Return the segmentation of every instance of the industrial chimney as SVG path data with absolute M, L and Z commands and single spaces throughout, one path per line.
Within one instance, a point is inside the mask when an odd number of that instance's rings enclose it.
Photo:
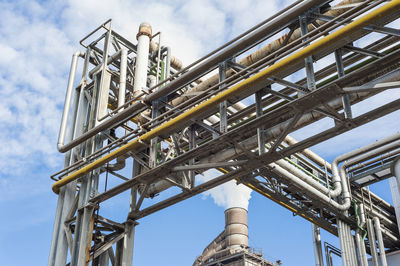
M 226 248 L 233 249 L 243 248 L 248 247 L 248 235 L 247 214 L 247 210 L 243 208 L 237 207 L 233 207 L 225 210 L 225 244 Z
M 241 265 L 252 265 L 275 266 L 276 264 L 271 263 L 263 259 L 261 251 L 256 253 L 251 251 L 248 245 L 248 236 L 247 213 L 246 209 L 239 207 L 234 207 L 225 210 L 225 228 L 203 251 L 202 255 L 196 258 L 196 259 L 192 266 L 214 266 L 223 264 L 228 266 Z

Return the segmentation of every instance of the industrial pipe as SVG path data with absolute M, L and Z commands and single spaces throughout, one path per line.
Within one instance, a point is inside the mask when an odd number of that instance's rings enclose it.
M 117 112 L 121 112 L 123 110 L 121 107 L 125 104 L 126 85 L 127 71 L 127 67 L 128 51 L 126 48 L 122 48 L 121 51 L 121 57 L 120 62 L 121 60 L 120 69 L 119 91 L 118 98 L 118 108 L 121 108 L 121 109 Z
M 375 232 L 377 237 L 379 249 L 379 255 L 381 263 L 381 266 L 387 266 L 387 262 L 386 257 L 384 244 L 382 234 L 379 218 L 375 217 L 373 219 L 375 228 Z
M 328 205 L 332 208 L 340 212 L 348 210 L 351 205 L 350 193 L 348 191 L 347 187 L 347 182 L 344 178 L 342 181 L 342 185 L 344 188 L 343 198 L 343 202 L 339 203 L 335 201 L 328 195 L 318 190 L 309 184 L 301 180 L 296 176 L 274 163 L 268 164 L 273 168 L 274 172 L 279 173 L 281 176 L 301 189 L 309 195 L 316 197 L 323 202 Z
M 368 218 L 367 221 L 368 238 L 370 246 L 370 250 L 372 259 L 373 266 L 379 266 L 376 245 L 375 231 L 373 225 L 372 220 Z
M 313 243 L 314 249 L 315 265 L 318 266 L 324 266 L 323 259 L 321 241 L 320 231 L 319 227 L 312 223 L 312 227 Z
M 393 163 L 393 165 L 392 172 L 395 177 L 397 181 L 397 186 L 399 194 L 400 194 L 400 157 L 398 157 Z
M 240 60 L 237 64 L 247 67 L 271 54 L 281 48 L 285 42 L 288 37 L 287 43 L 290 43 L 299 38 L 303 36 L 299 27 L 290 34 L 288 33 L 275 40 L 271 42 L 249 55 Z M 200 92 L 205 90 L 211 87 L 219 82 L 219 76 L 220 75 L 216 74 L 207 79 L 197 86 L 192 88 L 188 90 L 188 93 L 196 92 Z M 323 15 L 334 17 L 338 16 L 342 13 L 346 11 L 346 8 L 342 8 L 340 9 L 332 9 L 323 14 Z M 172 100 L 171 105 L 175 106 L 185 101 L 190 98 L 184 94 Z M 344 5 L 355 2 L 358 2 L 358 0 L 345 0 L 335 5 L 338 6 Z M 225 76 L 229 77 L 235 73 L 234 71 L 228 70 Z M 317 21 L 321 25 L 327 22 L 322 21 Z M 311 30 L 313 26 L 310 23 L 309 28 Z
M 174 56 L 172 56 L 170 47 L 167 47 L 167 55 L 168 59 L 166 59 L 170 61 L 170 66 L 178 71 L 182 69 L 183 65 L 183 64 L 180 59 L 179 59 Z M 153 52 L 158 50 L 158 48 L 159 44 L 153 41 L 151 41 L 150 44 L 150 52 Z M 167 73 L 169 73 L 168 71 Z M 151 86 L 150 88 L 152 88 Z
M 73 92 L 77 66 L 79 56 L 84 56 L 84 52 L 78 51 L 73 54 L 68 82 L 63 111 L 58 140 L 57 147 L 59 151 L 64 144 L 65 139 L 66 135 L 66 132 L 71 103 Z
M 53 192 L 58 193 L 60 187 L 76 179 L 125 153 L 136 149 L 143 146 L 143 142 L 149 141 L 153 138 L 167 132 L 173 128 L 179 127 L 203 111 L 215 106 L 225 100 L 244 91 L 249 88 L 261 84 L 267 78 L 281 71 L 287 67 L 295 63 L 300 62 L 306 57 L 318 50 L 325 48 L 331 43 L 346 37 L 362 27 L 371 23 L 377 19 L 392 13 L 400 7 L 400 0 L 393 0 L 352 22 L 332 33 L 316 41 L 303 49 L 288 56 L 280 61 L 239 83 L 229 88 L 215 96 L 170 120 L 148 132 L 131 142 L 121 147 L 107 155 L 87 165 L 53 184 Z M 170 81 L 166 86 L 173 84 Z
M 331 166 L 332 168 L 332 177 L 333 181 L 334 189 L 329 192 L 330 197 L 337 197 L 341 193 L 343 189 L 341 186 L 341 179 L 346 178 L 344 170 L 346 166 L 350 166 L 348 162 L 344 163 L 339 170 L 338 164 L 339 163 L 359 155 L 367 152 L 373 149 L 379 148 L 379 147 L 396 140 L 400 139 L 400 132 L 394 135 L 371 144 L 365 146 L 355 150 L 339 156 L 334 159 Z
M 325 2 L 325 0 L 309 0 L 301 3 L 295 8 L 292 9 L 266 24 L 246 37 L 234 43 L 229 47 L 212 56 L 199 65 L 190 70 L 168 84 L 145 97 L 145 102 L 151 102 L 156 99 L 171 92 L 172 91 L 196 79 L 204 73 L 214 68 L 222 61 L 233 56 L 251 44 L 255 43 L 273 31 L 275 31 L 277 27 L 288 23 L 312 8 Z
M 134 92 L 133 96 L 134 98 L 138 95 L 140 90 L 146 89 L 147 76 L 148 64 L 148 58 L 150 47 L 150 42 L 152 34 L 152 30 L 151 26 L 147 23 L 141 23 L 139 27 L 139 31 L 137 35 L 137 40 L 138 40 L 136 60 L 134 76 L 134 81 L 133 88 Z
M 361 230 L 357 229 L 355 234 L 356 246 L 358 251 L 360 266 L 368 266 L 368 262 L 365 249 L 364 240 L 362 239 L 362 235 Z

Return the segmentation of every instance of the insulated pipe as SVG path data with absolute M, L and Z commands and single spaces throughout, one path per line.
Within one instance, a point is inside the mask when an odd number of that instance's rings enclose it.
M 379 266 L 378 259 L 377 251 L 376 246 L 376 241 L 374 229 L 373 225 L 372 220 L 368 218 L 367 221 L 368 237 L 372 259 L 373 266 Z
M 321 241 L 320 231 L 319 227 L 312 223 L 313 242 L 314 249 L 315 263 L 316 266 L 324 266 L 323 259 Z
M 400 139 L 400 132 L 394 135 L 375 142 L 375 143 L 370 144 L 355 150 L 339 156 L 334 159 L 332 163 L 332 177 L 333 181 L 334 189 L 329 192 L 330 197 L 337 197 L 341 193 L 343 189 L 341 186 L 341 179 L 346 178 L 344 172 L 344 165 L 349 165 L 347 162 L 343 165 L 342 165 L 340 171 L 337 165 L 341 162 L 348 159 L 370 151 L 374 149 L 378 148 L 386 144 L 394 141 Z
M 122 48 L 121 51 L 121 58 L 120 71 L 120 75 L 118 99 L 118 108 L 119 108 L 125 104 L 126 83 L 127 71 L 127 67 L 128 51 L 126 48 Z M 121 112 L 122 111 L 122 107 L 121 109 L 117 112 Z
M 167 57 L 169 57 L 168 59 L 170 62 L 170 66 L 178 71 L 182 69 L 183 65 L 181 61 L 182 60 L 180 60 L 174 56 L 172 56 L 170 47 L 167 47 Z M 159 44 L 153 41 L 151 41 L 150 44 L 150 52 L 157 51 L 158 49 Z M 169 73 L 168 71 L 167 73 Z
M 134 76 L 134 82 L 133 87 L 134 93 L 133 97 L 136 97 L 139 93 L 139 91 L 145 89 L 147 80 L 148 61 L 150 40 L 152 35 L 152 30 L 151 26 L 147 23 L 141 23 L 139 27 L 139 31 L 137 35 L 137 40 L 138 40 L 136 60 Z
M 172 81 L 149 95 L 145 97 L 145 102 L 150 102 L 162 96 L 167 94 L 173 90 L 182 86 L 196 79 L 204 73 L 214 68 L 222 61 L 235 55 L 239 51 L 256 42 L 257 42 L 272 31 L 276 30 L 276 28 L 292 21 L 305 12 L 325 2 L 325 0 L 311 0 L 300 3 L 299 5 L 266 24 L 257 30 L 251 33 L 245 38 L 243 38 L 216 54 L 206 60 L 189 71 L 183 74 L 178 78 Z
M 363 203 L 360 203 L 359 207 L 360 213 L 360 227 L 364 227 L 366 223 L 365 212 L 365 208 Z
M 247 210 L 243 208 L 237 207 L 233 207 L 225 210 L 225 239 L 226 247 L 230 249 L 236 249 L 246 247 L 248 247 L 248 237 L 247 214 Z
M 397 223 L 398 230 L 400 233 L 400 196 L 398 183 L 395 176 L 390 178 L 390 185 L 393 203 L 394 209 L 395 207 L 395 212 Z M 397 163 L 396 161 L 395 164 Z
M 276 51 L 281 48 L 287 37 L 289 37 L 288 44 L 301 37 L 302 37 L 301 30 L 296 28 L 290 36 L 287 36 L 290 34 L 288 33 L 280 37 L 280 38 L 269 43 L 260 49 L 240 60 L 238 64 L 245 66 L 249 66 L 254 63 L 264 58 L 268 55 Z M 216 84 L 219 82 L 219 75 L 217 74 L 212 76 L 197 86 L 190 89 L 188 92 L 192 92 L 203 91 Z M 341 9 L 331 9 L 323 15 L 334 17 L 339 16 L 339 15 L 347 10 L 345 7 Z M 183 95 L 171 101 L 173 106 L 177 105 L 183 102 L 190 97 Z M 359 2 L 361 0 L 345 0 L 337 4 L 337 6 L 345 5 L 350 3 Z M 226 72 L 227 77 L 231 76 L 234 72 L 230 70 Z M 317 21 L 321 25 L 327 22 L 322 21 Z M 308 27 L 312 30 L 313 25 Z M 297 17 L 301 15 L 300 13 Z
M 281 159 L 274 162 L 278 165 L 284 169 L 295 175 L 305 182 L 317 189 L 325 194 L 328 194 L 330 190 L 328 187 L 326 187 L 319 182 L 315 179 L 298 168 L 285 160 Z
M 328 171 L 331 171 L 331 164 L 309 149 L 305 149 L 300 152 L 306 157 L 309 158 L 309 159 L 317 164 L 322 167 L 326 167 Z M 287 144 L 292 145 L 293 145 L 299 142 L 298 141 L 289 135 L 287 135 L 284 140 Z
M 386 257 L 384 244 L 382 234 L 379 218 L 375 217 L 373 219 L 375 227 L 375 230 L 378 242 L 379 250 L 379 255 L 381 263 L 381 266 L 387 266 L 387 262 Z
M 335 201 L 330 197 L 324 193 L 318 190 L 317 189 L 301 180 L 296 176 L 274 163 L 269 164 L 276 173 L 280 174 L 283 177 L 288 180 L 296 186 L 303 190 L 305 192 L 310 195 L 310 194 L 317 198 L 326 204 L 332 206 L 330 207 L 339 211 L 345 211 L 349 209 L 351 205 L 351 201 L 349 196 L 343 198 L 343 203 L 339 203 Z M 344 195 L 350 195 L 347 189 L 347 184 L 345 179 L 342 184 L 345 188 L 346 187 Z
M 359 256 L 360 266 L 368 266 L 368 261 L 365 248 L 364 241 L 362 237 L 362 231 L 357 229 L 355 237 Z
M 337 221 L 338 227 L 338 232 L 341 248 L 342 254 L 342 258 L 343 266 L 350 266 L 349 251 L 347 243 L 347 240 L 345 232 L 346 227 L 345 223 L 341 220 L 339 220 Z
M 64 108 L 62 116 L 62 122 L 61 122 L 59 134 L 57 147 L 59 151 L 64 144 L 66 135 L 66 131 L 67 127 L 70 108 L 73 92 L 77 66 L 78 62 L 78 57 L 80 56 L 84 56 L 84 53 L 80 51 L 76 51 L 73 55 L 71 64 L 70 71 L 67 88 L 64 105 Z
M 399 196 L 400 194 L 400 157 L 399 157 L 394 161 L 393 165 L 392 172 L 395 177 L 397 181 L 397 185 Z
M 287 67 L 295 63 L 300 62 L 306 57 L 318 50 L 325 48 L 331 43 L 342 39 L 368 24 L 370 24 L 377 19 L 392 13 L 400 8 L 400 0 L 393 0 L 352 22 L 346 25 L 334 32 L 318 40 L 306 47 L 292 54 L 243 81 L 236 84 L 215 96 L 170 120 L 148 132 L 131 142 L 117 149 L 105 156 L 85 166 L 62 179 L 54 183 L 52 187 L 54 192 L 58 193 L 60 187 L 76 179 L 125 153 L 139 148 L 144 146 L 143 142 L 148 141 L 155 137 L 167 132 L 173 128 L 179 127 L 194 117 L 198 114 L 211 108 L 226 100 L 232 96 L 239 94 L 249 88 L 262 83 L 265 78 L 269 77 L 281 71 Z M 166 86 L 170 85 L 173 82 L 169 82 Z

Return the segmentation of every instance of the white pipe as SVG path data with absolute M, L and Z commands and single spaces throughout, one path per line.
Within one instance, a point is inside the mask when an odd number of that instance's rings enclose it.
M 356 245 L 358 250 L 360 266 L 368 266 L 368 261 L 367 257 L 366 252 L 364 241 L 362 237 L 362 233 L 363 234 L 361 230 L 357 230 L 355 235 Z
M 400 194 L 398 190 L 399 188 L 398 183 L 396 179 L 396 177 L 391 177 L 390 180 L 390 185 L 393 202 L 393 205 L 395 209 L 395 213 L 399 232 L 400 232 Z
M 379 255 L 382 266 L 387 266 L 387 262 L 386 257 L 384 244 L 382 234 L 379 218 L 375 217 L 373 219 L 375 227 L 376 237 L 377 235 L 379 249 L 380 253 Z
M 127 71 L 127 67 L 128 51 L 126 48 L 122 48 L 121 51 L 120 75 L 118 101 L 118 108 L 124 105 L 125 103 L 126 83 Z M 122 107 L 119 111 L 119 112 L 123 110 L 123 108 Z
M 304 191 L 314 195 L 316 197 L 325 203 L 338 211 L 344 211 L 348 210 L 351 205 L 350 195 L 347 189 L 347 183 L 344 179 L 342 185 L 346 188 L 344 194 L 343 203 L 339 203 L 335 201 L 330 197 L 322 192 L 318 190 L 309 184 L 301 180 L 296 176 L 281 167 L 275 163 L 271 163 L 270 166 L 273 167 L 274 172 L 278 173 L 290 181 Z
M 321 241 L 320 231 L 319 227 L 312 223 L 313 244 L 314 248 L 315 264 L 317 266 L 324 266 L 323 259 Z
M 66 135 L 66 131 L 70 109 L 73 92 L 74 84 L 76 73 L 77 65 L 78 61 L 78 57 L 84 55 L 84 53 L 80 51 L 76 51 L 73 55 L 71 64 L 69 77 L 66 94 L 65 98 L 63 114 L 62 115 L 62 122 L 61 122 L 59 134 L 57 146 L 58 150 L 62 149 L 61 148 L 64 144 Z
M 140 91 L 146 88 L 147 77 L 148 65 L 148 60 L 150 40 L 152 32 L 151 26 L 147 23 L 141 23 L 139 27 L 139 31 L 137 35 L 137 40 L 138 40 L 136 60 L 135 69 L 134 86 L 133 84 L 134 93 L 133 97 L 140 93 Z
M 349 250 L 347 240 L 346 228 L 346 224 L 341 220 L 338 220 L 337 225 L 338 223 L 338 233 L 340 241 L 342 254 L 342 258 L 343 266 L 352 266 L 350 261 L 349 254 Z
M 353 158 L 357 156 L 368 152 L 374 149 L 376 149 L 382 146 L 397 140 L 400 139 L 400 133 L 391 136 L 375 142 L 375 143 L 370 144 L 347 153 L 336 157 L 332 163 L 332 174 L 334 189 L 329 192 L 330 197 L 338 197 L 344 188 L 341 185 L 342 182 L 341 179 L 347 179 L 346 175 L 344 170 L 346 166 L 350 166 L 351 165 L 348 161 L 342 165 L 339 171 L 338 164 L 350 158 Z M 351 161 L 355 163 L 362 157 L 359 157 Z
M 399 196 L 400 194 L 400 157 L 396 159 L 393 163 L 392 173 L 393 173 L 397 180 L 397 185 Z
M 372 259 L 373 266 L 379 266 L 378 259 L 378 257 L 376 247 L 376 242 L 374 228 L 371 219 L 367 219 L 368 238 L 369 240 L 370 248 Z

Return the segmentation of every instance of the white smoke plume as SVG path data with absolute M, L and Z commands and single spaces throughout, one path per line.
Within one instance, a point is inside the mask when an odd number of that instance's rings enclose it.
M 232 180 L 203 193 L 204 197 L 211 196 L 216 204 L 227 209 L 234 207 L 241 207 L 247 210 L 248 208 L 249 201 L 251 197 L 251 189 L 242 184 L 237 184 L 236 180 Z M 203 175 L 198 175 L 197 178 L 201 183 L 208 181 L 222 174 L 216 170 L 212 169 L 203 173 Z

